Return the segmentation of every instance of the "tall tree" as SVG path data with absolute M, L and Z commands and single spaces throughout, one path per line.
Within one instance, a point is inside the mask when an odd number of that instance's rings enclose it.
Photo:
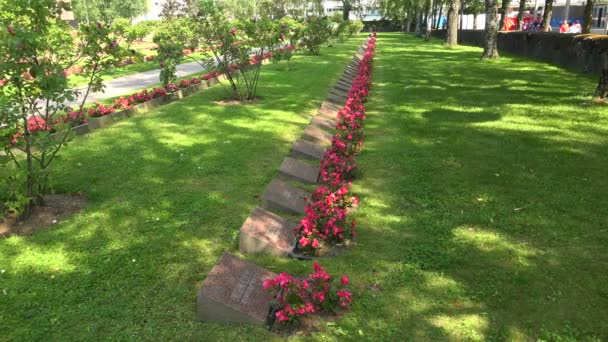
M 482 55 L 482 59 L 495 59 L 499 57 L 497 46 L 498 27 L 497 26 L 498 21 L 497 8 L 497 0 L 485 0 L 486 18 L 485 35 L 484 50 Z
M 582 33 L 583 33 L 587 34 L 591 32 L 592 23 L 593 19 L 592 15 L 594 3 L 594 0 L 587 0 L 584 10 L 583 19 L 584 21 L 582 29 Z
M 504 29 L 505 21 L 509 6 L 510 2 L 510 0 L 502 0 L 501 5 L 500 13 L 501 13 L 499 26 L 498 27 L 499 30 L 503 30 Z
M 361 1 L 359 0 L 342 0 L 343 10 L 343 20 L 347 21 L 350 20 L 350 12 L 353 11 L 360 11 L 362 7 Z
M 517 30 L 523 30 L 523 22 L 524 24 L 523 18 L 526 5 L 526 0 L 520 0 L 519 5 L 517 19 Z
M 545 7 L 543 17 L 544 26 L 543 27 L 543 31 L 548 32 L 550 29 L 550 24 L 552 16 L 553 6 L 553 4 L 554 0 L 546 0 L 545 3 Z
M 448 12 L 448 22 L 446 43 L 448 46 L 453 47 L 458 45 L 458 40 L 457 42 L 458 34 L 458 25 L 460 9 L 460 0 L 450 0 Z
M 426 23 L 426 33 L 425 40 L 428 41 L 430 40 L 431 35 L 433 18 L 432 17 L 433 4 L 433 0 L 428 0 L 429 5 L 427 14 L 428 12 Z
M 380 0 L 378 3 L 379 9 L 383 16 L 391 20 L 391 21 L 399 23 L 401 25 L 402 31 L 406 32 L 410 32 L 412 18 L 414 15 L 414 9 L 413 5 L 416 0 Z

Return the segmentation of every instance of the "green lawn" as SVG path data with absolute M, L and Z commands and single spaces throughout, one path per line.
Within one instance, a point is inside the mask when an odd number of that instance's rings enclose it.
M 262 101 L 254 106 L 218 106 L 209 101 L 224 98 L 225 91 L 218 86 L 162 107 L 156 111 L 124 121 L 109 128 L 76 138 L 62 153 L 54 168 L 55 189 L 60 192 L 84 192 L 90 201 L 86 210 L 48 230 L 40 231 L 29 237 L 12 237 L 0 241 L 0 301 L 0 340 L 230 340 L 246 338 L 267 338 L 271 335 L 262 328 L 199 323 L 195 321 L 195 303 L 196 293 L 207 273 L 225 250 L 234 251 L 238 248 L 238 231 L 251 210 L 261 203 L 260 196 L 269 182 L 277 175 L 279 166 L 328 91 L 355 52 L 364 37 L 359 37 L 332 48 L 324 48 L 322 57 L 296 56 L 289 71 L 286 63 L 263 66 L 258 92 Z M 291 270 L 307 270 L 311 265 L 292 262 Z M 270 259 L 275 269 L 280 270 L 287 261 Z
M 355 293 L 353 311 L 326 327 L 312 339 L 388 341 L 421 340 L 543 340 L 554 341 L 608 339 L 608 179 L 608 109 L 586 105 L 595 80 L 540 63 L 507 56 L 496 62 L 479 62 L 480 48 L 463 47 L 448 50 L 438 40 L 428 43 L 400 34 L 379 34 L 364 148 L 358 159 L 362 172 L 353 189 L 362 199 L 355 216 L 359 224 L 358 246 L 346 255 L 321 261 L 330 273 L 350 275 Z M 264 340 L 279 339 L 260 328 L 244 325 L 203 324 L 195 321 L 195 295 L 204 278 L 224 250 L 237 251 L 238 231 L 296 139 L 361 40 L 357 39 L 323 51 L 324 57 L 297 57 L 290 72 L 283 64 L 263 66 L 259 105 L 225 108 L 209 103 L 224 93 L 217 87 L 75 140 L 63 153 L 55 168 L 56 188 L 65 192 L 84 191 L 91 202 L 84 212 L 52 228 L 29 237 L 13 237 L 0 242 L 0 322 L 0 340 Z M 244 256 L 251 261 L 274 270 L 303 275 L 310 271 L 312 263 L 266 256 Z
M 500 61 L 480 62 L 481 49 L 465 46 L 449 51 L 438 40 L 430 43 L 398 34 L 380 34 L 366 132 L 366 147 L 358 160 L 364 176 L 353 187 L 361 196 L 361 207 L 357 214 L 360 225 L 360 243 L 355 253 L 337 262 L 361 282 L 379 282 L 383 291 L 361 293 L 354 313 L 340 324 L 353 337 L 359 328 L 372 340 L 542 340 L 552 341 L 608 339 L 608 113 L 608 106 L 588 106 L 589 94 L 594 90 L 596 80 L 522 58 L 504 57 Z

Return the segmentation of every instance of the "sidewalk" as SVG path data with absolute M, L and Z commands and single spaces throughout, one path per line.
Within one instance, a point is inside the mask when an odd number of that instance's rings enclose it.
M 104 82 L 105 87 L 103 92 L 92 92 L 88 95 L 86 103 L 91 103 L 110 98 L 121 96 L 129 95 L 136 90 L 144 88 L 149 88 L 160 83 L 160 69 L 156 69 L 148 71 L 120 77 Z M 177 66 L 177 77 L 183 77 L 192 74 L 204 71 L 204 68 L 196 62 L 189 62 Z M 72 106 L 79 105 L 85 95 L 80 93 L 79 100 L 67 103 Z M 86 86 L 78 89 L 83 93 L 86 91 Z

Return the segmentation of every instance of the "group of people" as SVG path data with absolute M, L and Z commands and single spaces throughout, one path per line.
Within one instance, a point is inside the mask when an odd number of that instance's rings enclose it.
M 582 28 L 581 24 L 579 20 L 575 20 L 574 22 L 562 21 L 559 30 L 560 33 L 565 33 L 578 34 L 582 32 Z M 532 23 L 524 22 L 522 28 L 523 31 L 545 31 L 546 24 L 540 16 Z M 549 24 L 547 31 L 553 30 Z
M 562 33 L 571 33 L 578 34 L 582 32 L 582 28 L 580 23 L 577 19 L 574 23 L 565 21 L 562 21 L 559 32 Z
M 534 23 L 528 24 L 530 23 L 524 22 L 522 25 L 522 30 L 525 31 L 544 31 L 545 25 L 546 25 L 545 21 L 543 21 L 539 19 L 538 19 L 533 22 Z M 551 27 L 549 24 L 548 29 L 548 31 L 551 31 Z

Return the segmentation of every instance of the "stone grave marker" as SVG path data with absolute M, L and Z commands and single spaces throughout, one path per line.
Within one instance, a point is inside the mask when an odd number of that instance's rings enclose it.
M 319 169 L 319 165 L 312 165 L 290 157 L 286 157 L 280 167 L 279 171 L 281 175 L 288 178 L 306 183 L 313 184 L 317 183 L 319 176 L 320 171 Z
M 345 104 L 345 98 L 342 98 L 337 95 L 330 93 L 327 97 L 327 101 L 334 104 L 338 106 L 344 106 Z
M 342 93 L 346 94 L 346 96 L 347 96 L 350 90 L 350 87 L 346 87 L 342 84 L 338 83 L 332 88 Z
M 310 122 L 311 124 L 323 129 L 331 131 L 335 130 L 336 125 L 336 121 L 331 119 L 325 118 L 318 115 L 317 115 L 312 118 Z
M 239 251 L 243 253 L 266 253 L 278 256 L 287 256 L 293 249 L 295 241 L 294 231 L 298 225 L 264 209 L 256 207 L 251 213 L 243 225 L 240 230 L 240 236 Z
M 345 102 L 348 96 L 348 94 L 342 91 L 338 90 L 334 88 L 333 87 L 330 91 L 330 95 L 334 95 L 339 98 L 342 99 L 343 102 Z
M 294 144 L 292 148 L 292 152 L 291 153 L 293 157 L 299 158 L 312 159 L 316 159 L 320 160 L 324 155 L 326 151 L 326 148 L 320 145 L 302 139 L 298 139 Z
M 295 214 L 304 214 L 306 205 L 307 204 L 306 199 L 311 199 L 311 194 L 305 191 L 277 179 L 274 179 L 266 189 L 263 195 L 263 198 L 265 206 L 270 209 L 276 209 Z
M 314 142 L 316 142 L 315 141 L 320 143 L 329 145 L 330 144 L 333 137 L 333 134 L 330 133 L 320 129 L 317 127 L 310 125 L 309 125 L 305 128 L 304 132 L 305 138 Z
M 264 290 L 262 281 L 276 277 L 275 273 L 239 258 L 229 253 L 224 253 L 220 259 L 209 273 L 197 295 L 197 318 L 201 321 L 206 321 L 230 323 L 249 323 L 265 326 L 271 300 L 273 299 L 271 294 Z

